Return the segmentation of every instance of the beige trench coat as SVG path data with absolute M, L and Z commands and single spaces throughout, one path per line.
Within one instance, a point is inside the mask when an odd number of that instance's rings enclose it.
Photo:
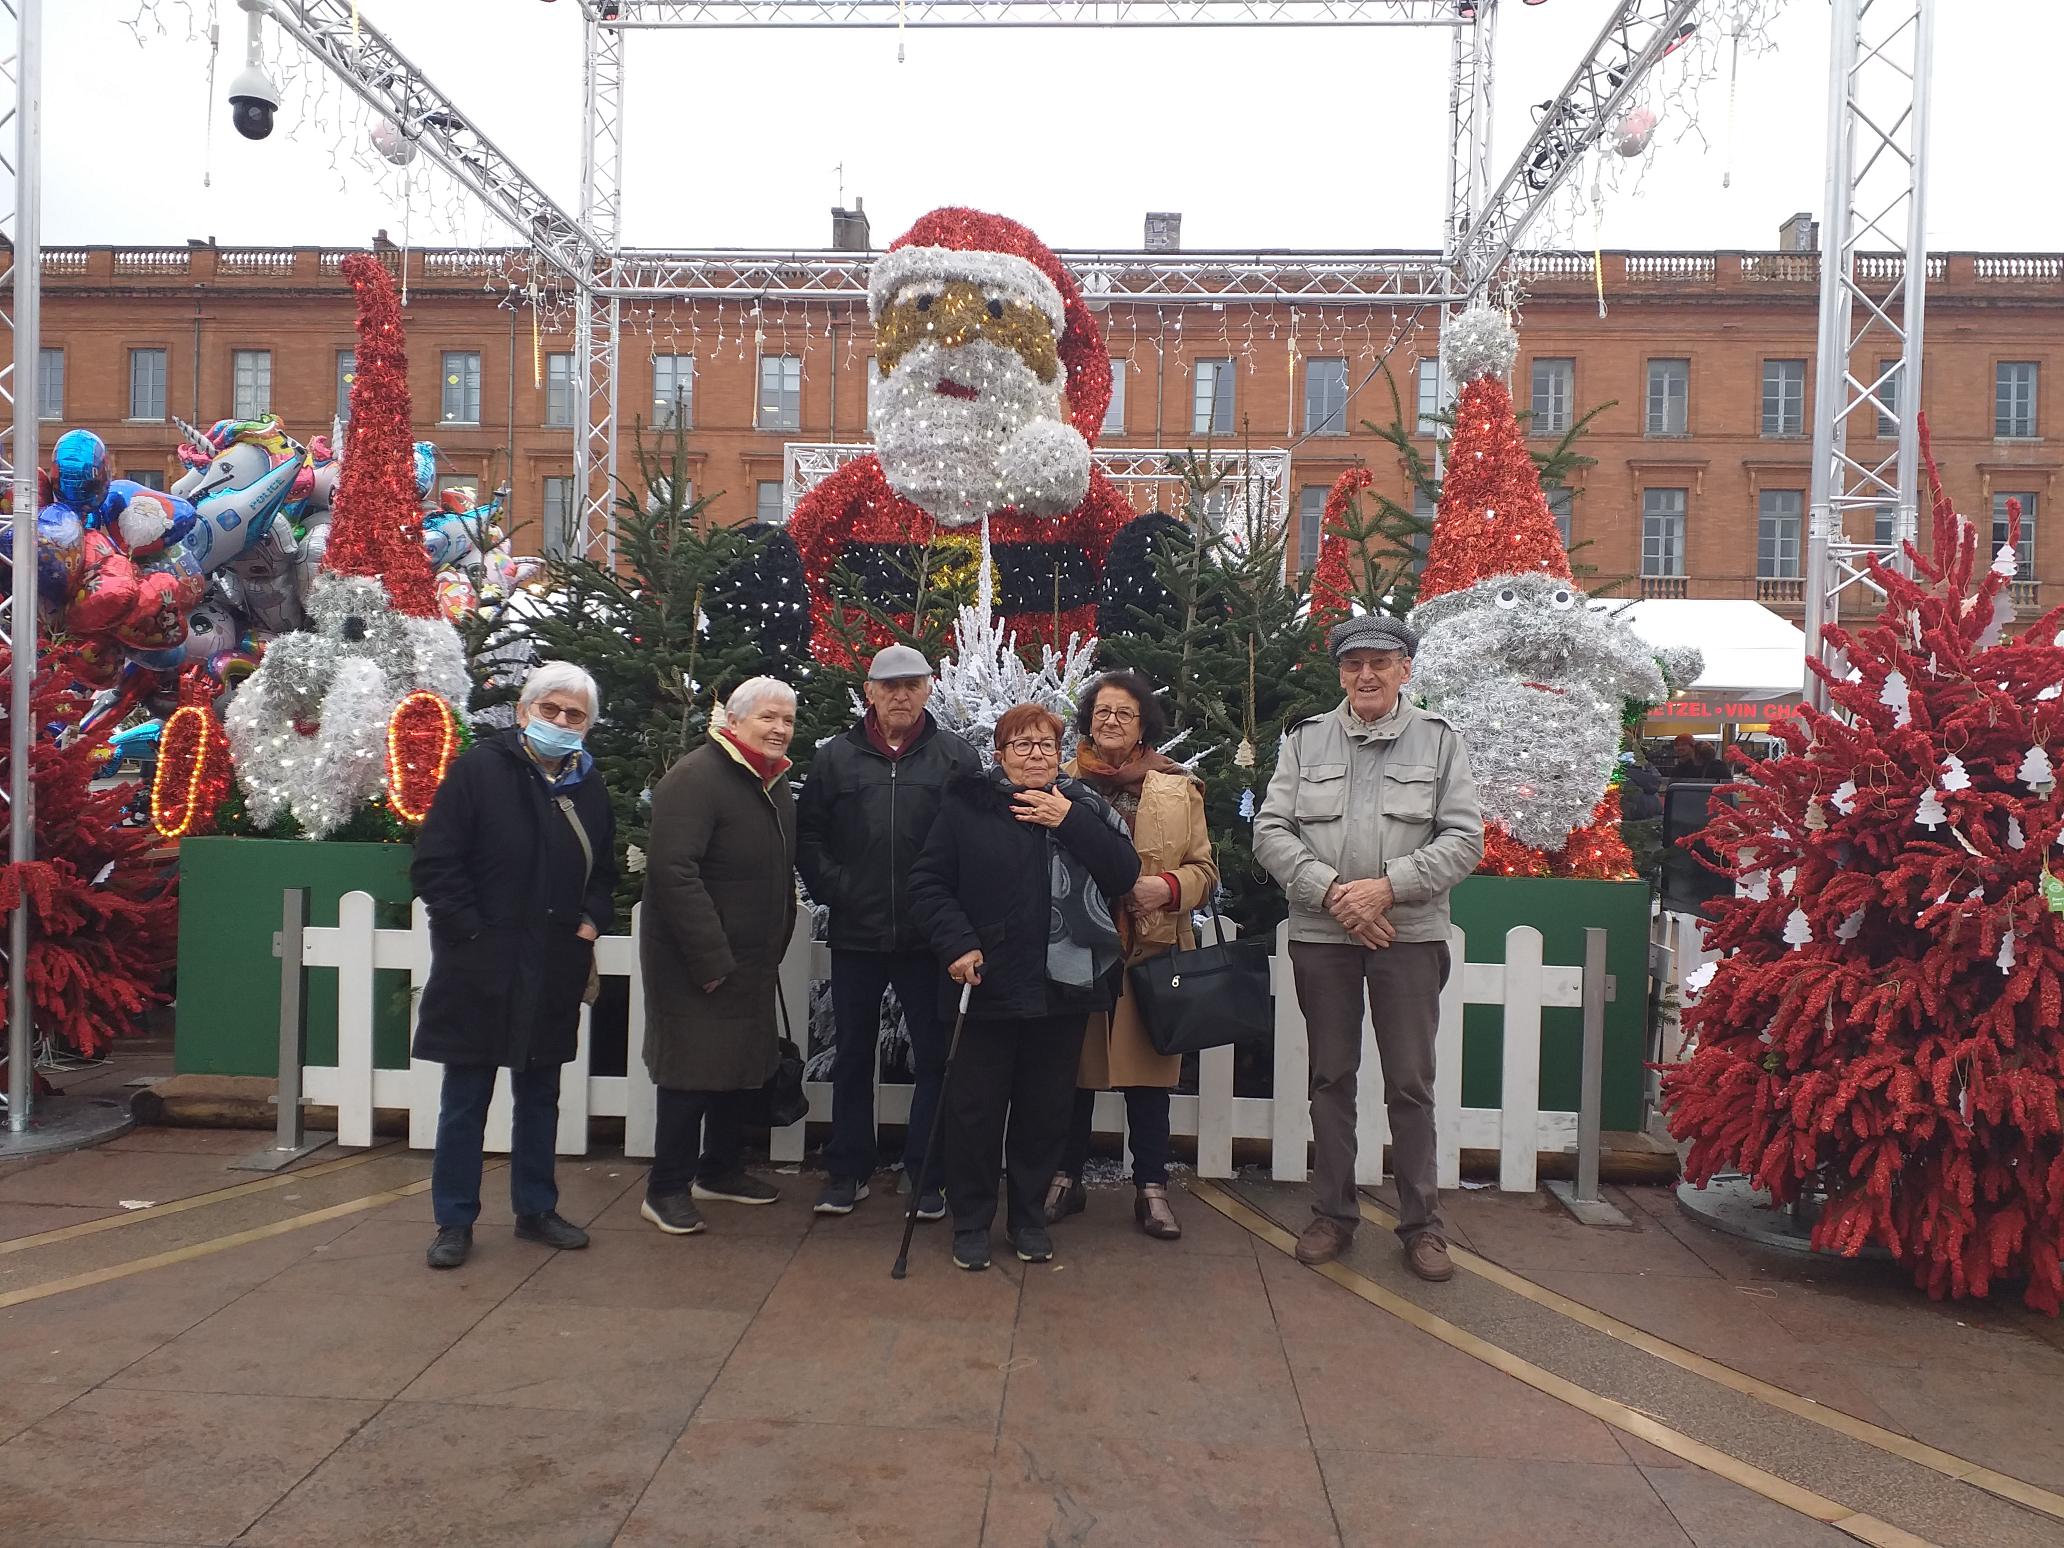
M 1142 921 L 1135 918 L 1126 969 L 1177 947 L 1196 945 L 1189 915 L 1217 888 L 1218 874 L 1206 827 L 1202 787 L 1195 779 L 1179 774 L 1153 771 L 1144 779 L 1133 835 L 1143 878 L 1172 872 L 1180 885 L 1180 911 L 1164 911 Z M 1180 1078 L 1180 1057 L 1157 1054 L 1149 1038 L 1128 978 L 1112 1013 L 1091 1015 L 1088 1021 L 1078 1076 L 1079 1088 L 1098 1090 L 1133 1086 L 1174 1088 Z M 1078 774 L 1072 761 L 1065 772 Z

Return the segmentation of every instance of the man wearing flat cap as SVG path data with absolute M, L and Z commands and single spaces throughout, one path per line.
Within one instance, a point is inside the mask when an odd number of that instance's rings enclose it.
M 1309 1036 L 1315 1194 L 1313 1220 L 1298 1239 L 1297 1258 L 1311 1265 L 1332 1260 L 1348 1247 L 1360 1217 L 1356 1194 L 1356 1086 L 1362 1048 L 1363 996 L 1367 995 L 1385 1087 L 1406 1263 L 1421 1278 L 1446 1281 L 1452 1273 L 1438 1207 L 1433 1086 L 1440 993 L 1450 970 L 1448 893 L 1479 864 L 1485 843 L 1477 793 L 1461 736 L 1447 720 L 1414 704 L 1404 691 L 1419 640 L 1403 621 L 1385 614 L 1344 619 L 1329 637 L 1345 698 L 1334 711 L 1296 723 L 1287 731 L 1255 828 L 1255 856 L 1284 889 L 1290 902 L 1290 961 Z
M 943 788 L 958 773 L 980 773 L 980 759 L 968 742 L 938 726 L 925 707 L 933 687 L 932 668 L 920 651 L 893 644 L 873 656 L 864 687 L 867 710 L 859 723 L 818 750 L 797 803 L 797 866 L 812 899 L 827 907 L 834 1023 L 833 1135 L 825 1156 L 830 1179 L 815 1207 L 822 1214 L 848 1215 L 864 1197 L 879 1156 L 874 1114 L 874 1076 L 884 994 L 892 987 L 910 1031 L 915 1081 L 904 1149 L 906 1183 L 919 1191 L 919 1218 L 943 1217 L 942 1178 L 917 1179 L 946 1061 L 945 1032 L 938 1015 L 940 969 L 908 905 L 907 879 L 937 813 Z

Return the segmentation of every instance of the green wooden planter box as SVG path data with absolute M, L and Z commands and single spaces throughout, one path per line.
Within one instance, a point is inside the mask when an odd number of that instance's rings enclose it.
M 277 1075 L 280 965 L 271 952 L 285 888 L 309 890 L 308 925 L 335 926 L 341 896 L 365 890 L 382 904 L 380 924 L 406 926 L 411 892 L 407 873 L 414 853 L 410 845 L 194 836 L 181 841 L 175 1068 L 179 1073 Z M 405 972 L 383 970 L 375 975 L 375 1061 L 386 1067 L 406 1066 L 409 981 Z M 336 1040 L 336 973 L 311 969 L 303 989 L 309 1063 L 334 1063 Z
M 1617 996 L 1606 1008 L 1601 1124 L 1609 1130 L 1640 1127 L 1645 1049 L 1650 892 L 1645 883 L 1475 876 L 1464 880 L 1452 895 L 1452 920 L 1466 935 L 1469 961 L 1503 962 L 1507 930 L 1528 924 L 1542 931 L 1546 963 L 1581 967 L 1587 927 L 1608 930 L 1607 971 L 1616 978 Z M 1540 1102 L 1542 1111 L 1575 1111 L 1579 1105 L 1582 1012 L 1574 1007 L 1543 1009 Z M 1463 1104 L 1474 1107 L 1499 1107 L 1502 1065 L 1502 1012 L 1498 1006 L 1471 1006 L 1466 1009 Z

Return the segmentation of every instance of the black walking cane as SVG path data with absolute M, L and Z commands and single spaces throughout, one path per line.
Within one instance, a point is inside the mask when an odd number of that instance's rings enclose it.
M 930 1176 L 936 1160 L 951 1073 L 967 1014 L 974 982 L 970 981 L 963 988 L 944 1066 L 922 1167 L 918 1176 L 912 1180 L 905 1225 L 897 1258 L 892 1269 L 892 1279 L 906 1279 L 908 1258 L 925 1181 Z

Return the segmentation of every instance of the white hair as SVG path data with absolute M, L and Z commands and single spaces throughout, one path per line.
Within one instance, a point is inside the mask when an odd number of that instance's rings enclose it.
M 725 704 L 725 717 L 730 720 L 740 719 L 751 714 L 765 699 L 782 699 L 793 705 L 798 701 L 794 688 L 777 678 L 762 675 L 748 679 L 734 689 Z
M 593 677 L 585 670 L 570 662 L 552 661 L 539 664 L 525 678 L 518 700 L 519 707 L 531 706 L 548 693 L 557 692 L 577 693 L 585 698 L 591 718 L 599 718 L 600 710 L 599 690 Z

